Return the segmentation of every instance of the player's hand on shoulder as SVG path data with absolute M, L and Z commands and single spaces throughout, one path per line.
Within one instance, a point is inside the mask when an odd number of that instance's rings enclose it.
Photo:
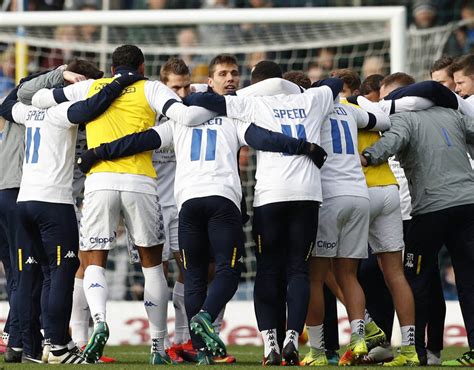
M 77 164 L 81 172 L 85 174 L 89 173 L 94 164 L 99 160 L 99 158 L 96 153 L 94 149 L 88 149 L 78 157 L 77 162 Z
M 86 79 L 87 78 L 83 75 L 73 72 L 65 70 L 64 72 L 63 70 L 63 75 L 64 81 L 68 82 L 72 84 L 77 83 L 75 82 L 85 81 Z
M 322 147 L 317 144 L 308 142 L 306 146 L 306 154 L 319 169 L 322 167 L 325 162 L 327 158 L 327 153 Z
M 136 82 L 143 80 L 147 80 L 148 79 L 144 76 L 139 74 L 125 73 L 124 74 L 120 76 L 113 80 L 114 83 L 118 83 L 122 88 L 126 87 Z
M 198 99 L 204 94 L 206 94 L 203 92 L 193 92 L 182 99 L 184 105 L 189 106 L 196 105 L 195 103 L 197 99 Z

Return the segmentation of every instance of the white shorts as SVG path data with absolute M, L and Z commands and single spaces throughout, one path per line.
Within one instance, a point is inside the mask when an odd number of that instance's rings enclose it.
M 319 222 L 316 242 L 316 246 L 313 250 L 313 257 L 342 258 L 349 258 L 360 259 L 368 257 L 368 243 L 367 239 L 369 222 L 369 212 L 370 206 L 368 198 L 353 196 L 337 196 L 325 200 L 319 212 Z
M 123 215 L 125 225 L 130 235 L 131 241 L 136 245 L 142 247 L 149 247 L 163 244 L 165 240 L 163 221 L 158 195 L 145 194 L 134 192 L 111 190 L 97 190 L 86 194 L 84 199 L 80 231 L 80 250 L 110 250 L 116 245 L 117 230 L 121 214 Z
M 164 206 L 162 209 L 163 218 L 164 222 L 164 228 L 166 239 L 163 250 L 162 257 L 162 261 L 167 261 L 173 258 L 173 253 L 179 252 L 178 237 L 178 211 L 177 206 L 173 205 L 174 206 Z
M 373 187 L 368 188 L 369 192 L 370 206 L 369 244 L 374 254 L 388 252 L 396 252 L 404 249 L 402 216 L 401 214 L 399 193 L 397 185 L 391 185 L 387 186 Z

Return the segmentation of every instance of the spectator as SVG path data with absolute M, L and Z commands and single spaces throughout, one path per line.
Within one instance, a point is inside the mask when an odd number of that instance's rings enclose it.
M 377 74 L 380 75 L 385 75 L 384 61 L 383 57 L 379 56 L 367 56 L 369 57 L 365 57 L 362 67 L 362 74 L 363 78 L 367 78 L 369 76 Z
M 430 0 L 416 0 L 413 7 L 413 21 L 414 21 L 413 25 L 418 29 L 423 29 L 432 27 L 435 25 L 437 14 L 437 9 L 434 3 Z
M 9 47 L 0 54 L 0 97 L 7 95 L 15 86 L 15 51 L 13 47 Z
M 250 85 L 250 76 L 251 72 L 255 66 L 259 62 L 267 59 L 267 56 L 265 52 L 254 52 L 249 54 L 248 53 L 244 66 L 245 71 L 242 71 L 243 82 L 243 86 L 245 87 L 249 85 Z
M 78 41 L 83 42 L 88 42 L 92 43 L 98 40 L 100 35 L 100 30 L 98 26 L 94 25 L 82 25 L 78 27 Z M 79 11 L 97 11 L 98 9 L 97 5 L 94 5 L 96 1 L 84 1 L 78 8 Z
M 333 48 L 322 48 L 319 52 L 318 54 L 317 61 L 320 67 L 327 73 L 334 68 L 334 61 L 336 53 L 336 50 Z
M 196 33 L 193 28 L 185 28 L 178 32 L 176 37 L 178 46 L 184 50 L 178 57 L 182 59 L 185 63 L 191 70 L 197 65 L 204 62 L 204 59 L 200 56 L 195 54 L 187 50 L 193 48 L 198 45 L 198 38 Z
M 313 83 L 323 78 L 325 74 L 324 71 L 317 62 L 311 62 L 308 66 L 307 74 L 311 82 L 312 83 Z
M 77 41 L 77 30 L 74 26 L 68 25 L 59 26 L 55 29 L 54 34 L 54 39 L 60 44 L 60 48 L 56 48 L 51 50 L 46 53 L 46 57 L 40 63 L 42 68 L 47 69 L 53 68 L 61 64 L 65 64 L 74 57 L 74 52 L 72 48 L 72 44 Z

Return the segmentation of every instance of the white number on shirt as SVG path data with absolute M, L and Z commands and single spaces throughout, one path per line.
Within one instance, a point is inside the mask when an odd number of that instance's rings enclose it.
M 193 129 L 192 135 L 191 148 L 191 161 L 196 161 L 200 160 L 203 129 Z M 206 129 L 207 136 L 207 140 L 205 158 L 206 161 L 211 161 L 215 160 L 216 152 L 217 131 L 212 129 Z
M 343 152 L 341 136 L 340 126 L 341 124 L 343 129 L 345 138 L 346 148 L 346 154 L 355 154 L 354 146 L 351 134 L 349 127 L 348 122 L 344 120 L 339 121 L 330 117 L 331 129 L 331 134 L 333 145 L 333 153 L 338 154 L 342 154 Z
M 38 163 L 39 155 L 38 153 L 41 139 L 40 128 L 35 129 L 34 136 L 32 130 L 34 129 L 31 127 L 27 127 L 27 133 L 26 150 L 25 157 L 26 163 L 31 163 L 33 164 Z M 31 147 L 33 142 L 33 150 Z

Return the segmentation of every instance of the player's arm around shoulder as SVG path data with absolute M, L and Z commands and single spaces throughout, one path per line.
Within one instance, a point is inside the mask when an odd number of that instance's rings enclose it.
M 129 156 L 151 150 L 158 149 L 162 146 L 165 146 L 172 142 L 172 131 L 170 127 L 171 123 L 167 122 L 159 126 L 155 126 L 143 132 L 130 134 L 109 143 L 103 143 L 98 147 L 87 150 L 79 157 L 77 163 L 80 170 L 84 173 L 88 173 L 96 162 L 103 160 L 111 160 Z M 163 138 L 159 135 L 163 135 Z
M 159 81 L 147 81 L 145 84 L 145 95 L 150 106 L 157 114 L 162 114 L 179 124 L 186 126 L 196 126 L 201 124 L 218 115 L 214 112 L 204 108 L 195 106 L 186 106 L 174 91 Z
M 5 100 L 0 106 L 0 114 L 5 120 L 19 124 L 25 124 L 28 116 L 31 115 L 30 111 L 39 110 L 36 108 L 22 103 L 14 100 Z
M 26 81 L 19 86 L 18 95 L 19 101 L 25 104 L 31 105 L 34 94 L 43 88 L 49 89 L 63 85 L 65 81 L 64 76 L 64 70 L 65 66 L 59 66 L 59 67 L 46 73 L 37 76 Z
M 288 81 L 282 78 L 270 78 L 236 91 L 237 96 L 264 96 L 268 95 L 291 94 L 295 94 L 303 92 L 299 86 L 290 81 Z
M 411 125 L 409 113 L 402 113 L 390 116 L 391 124 L 391 128 L 383 133 L 382 137 L 375 144 L 368 148 L 366 148 L 362 151 L 362 155 L 367 161 L 367 165 L 376 165 L 386 161 L 392 156 L 401 151 L 409 144 L 411 136 Z
M 303 139 L 296 139 L 283 134 L 262 128 L 253 123 L 241 123 L 240 132 L 240 136 L 244 131 L 244 137 L 240 139 L 242 143 L 246 143 L 253 148 L 257 150 L 272 152 L 280 152 L 295 155 L 307 155 L 317 167 L 321 168 L 327 158 L 327 154 L 322 147 L 314 143 L 310 143 Z
M 65 102 L 70 101 L 74 102 L 86 99 L 88 95 L 89 90 L 95 80 L 84 80 L 62 88 L 48 89 L 45 88 L 41 89 L 35 93 L 32 99 L 32 105 L 39 108 L 48 108 L 59 104 Z
M 391 125 L 389 115 L 382 110 L 378 104 L 370 101 L 366 98 L 362 96 L 355 97 L 349 97 L 347 100 L 349 109 L 351 109 L 356 119 L 358 129 L 374 131 L 384 131 L 389 129 Z

